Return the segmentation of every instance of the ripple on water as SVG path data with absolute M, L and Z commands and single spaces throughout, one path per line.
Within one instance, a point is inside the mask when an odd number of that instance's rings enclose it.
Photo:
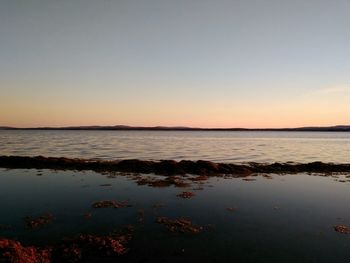
M 196 160 L 201 159 L 219 162 L 246 162 L 250 161 L 257 162 L 285 162 L 289 161 L 300 162 L 322 161 L 327 162 L 346 163 L 350 162 L 349 154 L 350 150 L 350 133 L 322 132 L 225 132 L 195 131 L 191 132 L 171 131 L 38 131 L 11 131 L 1 130 L 0 135 L 0 155 L 16 155 L 31 156 L 35 155 L 54 156 L 64 156 L 74 158 L 132 159 L 150 159 L 155 160 L 166 159 L 183 160 L 181 159 Z

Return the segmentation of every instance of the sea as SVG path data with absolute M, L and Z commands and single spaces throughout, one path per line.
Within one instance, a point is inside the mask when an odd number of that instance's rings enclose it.
M 168 159 L 175 160 L 207 160 L 217 162 L 241 163 L 248 162 L 262 162 L 266 163 L 279 162 L 311 162 L 316 161 L 340 163 L 350 163 L 350 132 L 299 132 L 255 131 L 111 131 L 31 130 L 0 130 L 0 155 L 32 156 L 41 155 L 45 156 L 96 159 L 127 159 L 160 160 Z
M 0 168 L 0 238 L 18 241 L 24 246 L 36 246 L 42 248 L 59 244 L 63 240 L 86 234 L 106 236 L 126 228 L 133 229 L 131 239 L 126 245 L 128 253 L 118 256 L 95 255 L 93 259 L 82 253 L 81 262 L 259 262 L 267 263 L 282 262 L 320 263 L 350 262 L 350 235 L 335 231 L 337 226 L 350 227 L 350 174 L 316 174 L 308 173 L 286 174 L 254 174 L 244 179 L 219 175 L 210 177 L 205 180 L 190 180 L 197 175 L 175 175 L 179 179 L 188 183 L 179 188 L 174 185 L 159 187 L 139 183 L 139 179 L 162 180 L 167 176 L 151 174 L 112 173 L 88 171 L 36 169 L 10 169 Z M 318 161 L 340 163 L 350 163 L 350 132 L 252 132 L 200 131 L 77 131 L 1 130 L 0 135 L 0 155 L 33 156 L 37 155 L 109 160 L 124 159 L 160 160 L 164 159 L 181 160 L 205 160 L 232 163 L 261 162 L 309 162 Z M 159 218 L 170 220 L 186 219 L 200 230 L 197 234 L 170 228 L 160 222 Z M 47 214 L 52 215 L 53 220 L 33 229 L 26 224 L 28 218 L 34 219 Z M 94 203 L 106 200 L 127 203 L 126 207 L 114 208 L 95 208 Z M 181 198 L 183 192 L 192 193 L 191 198 Z

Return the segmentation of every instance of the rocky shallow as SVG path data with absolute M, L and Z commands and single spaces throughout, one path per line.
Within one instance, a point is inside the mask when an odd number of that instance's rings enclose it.
M 131 238 L 130 234 L 125 235 L 111 235 L 107 236 L 87 235 L 80 235 L 75 238 L 65 239 L 58 243 L 53 245 L 49 245 L 45 247 L 28 246 L 24 246 L 18 241 L 7 239 L 0 239 L 0 262 L 17 263 L 39 263 L 62 262 L 76 262 L 93 258 L 117 257 L 125 254 L 129 251 L 125 246 Z
M 238 177 L 244 177 L 256 173 L 300 173 L 304 172 L 315 173 L 341 173 L 350 172 L 350 164 L 341 164 L 317 162 L 305 163 L 271 163 L 273 164 L 259 163 L 236 164 L 230 163 L 218 163 L 200 160 L 196 161 L 184 160 L 178 162 L 173 160 L 149 161 L 145 161 L 136 159 L 108 161 L 102 160 L 80 159 L 73 159 L 61 157 L 48 157 L 38 156 L 34 157 L 14 156 L 0 156 L 0 167 L 5 168 L 29 168 L 46 169 L 69 170 L 91 170 L 99 172 L 109 171 L 122 172 L 144 173 L 147 174 L 152 173 L 166 175 L 171 175 L 192 174 L 204 176 L 222 174 L 229 174 Z
M 348 164 L 329 164 L 320 162 L 305 164 L 260 164 L 252 163 L 239 165 L 214 163 L 205 161 L 143 161 L 137 160 L 115 161 L 102 161 L 60 158 L 1 156 L 0 167 L 11 168 L 32 168 L 52 170 L 19 170 L 3 169 L 4 174 L 9 173 L 8 181 L 17 176 L 26 180 L 31 174 L 35 181 L 27 189 L 48 178 L 48 174 L 56 174 L 56 170 L 61 170 L 50 182 L 59 182 L 66 173 L 75 181 L 68 180 L 61 189 L 77 184 L 70 202 L 74 203 L 74 196 L 90 192 L 99 192 L 94 198 L 82 203 L 85 207 L 83 211 L 77 210 L 74 219 L 80 223 L 92 226 L 88 231 L 80 231 L 76 234 L 65 234 L 52 241 L 38 243 L 29 241 L 15 235 L 9 235 L 16 225 L 11 226 L 5 220 L 0 227 L 5 234 L 0 240 L 0 262 L 97 262 L 104 260 L 130 262 L 142 262 L 142 257 L 153 259 L 157 257 L 148 254 L 148 243 L 156 242 L 149 245 L 151 253 L 156 253 L 159 244 L 168 244 L 170 253 L 179 253 L 185 260 L 195 247 L 182 245 L 196 241 L 200 243 L 218 237 L 211 245 L 235 242 L 224 234 L 232 230 L 232 236 L 238 241 L 234 246 L 244 245 L 245 240 L 252 232 L 261 238 L 270 237 L 271 233 L 282 233 L 275 237 L 283 240 L 283 229 L 290 227 L 295 232 L 299 228 L 289 224 L 290 218 L 301 209 L 292 209 L 295 203 L 304 208 L 296 194 L 289 194 L 294 202 L 288 203 L 284 199 L 289 189 L 284 177 L 299 180 L 295 174 L 302 171 L 315 175 L 334 175 L 335 181 L 331 177 L 321 178 L 325 182 L 345 182 L 339 189 L 346 187 L 349 181 Z M 50 210 L 22 216 L 19 221 L 23 227 L 17 225 L 18 230 L 33 236 L 42 233 L 47 233 L 56 227 L 60 227 L 67 217 L 50 205 Z M 323 235 L 331 236 L 335 234 L 333 241 L 348 240 L 350 231 L 346 213 L 337 212 L 330 225 L 329 221 L 322 223 L 321 231 L 316 222 L 314 227 L 312 221 L 305 231 L 318 238 L 312 240 L 322 244 Z M 105 232 L 93 231 L 93 227 L 100 224 L 103 215 L 114 216 L 115 221 L 127 214 L 131 215 L 125 223 L 116 223 L 112 230 Z M 260 206 L 264 207 L 264 195 L 259 195 L 259 188 L 265 193 L 277 192 L 276 199 L 265 199 L 269 206 L 266 213 L 262 209 L 255 213 Z M 327 189 L 331 184 L 324 188 L 315 180 L 317 192 Z M 346 203 L 347 194 L 343 196 L 338 203 Z M 323 196 L 330 196 L 323 191 L 314 204 Z M 79 170 L 84 172 L 64 172 L 62 170 Z M 316 177 L 302 174 L 303 179 Z M 285 187 L 283 192 L 272 186 Z M 314 180 L 308 190 L 313 192 Z M 143 201 L 148 198 L 152 200 L 146 205 Z M 225 190 L 227 184 L 231 184 L 230 191 Z M 254 208 L 252 201 L 261 204 Z M 99 177 L 98 180 L 88 180 L 92 177 Z M 319 211 L 312 206 L 311 212 Z M 84 170 L 95 170 L 97 174 Z M 271 220 L 271 226 L 264 218 Z M 179 245 L 175 248 L 171 247 L 174 243 Z M 277 176 L 273 174 L 285 174 L 285 176 Z M 116 183 L 126 181 L 131 184 Z M 63 193 L 56 197 L 64 198 Z M 213 247 L 212 255 L 217 254 Z M 295 193 L 299 193 L 299 184 Z M 137 195 L 129 194 L 133 190 Z M 145 254 L 137 256 L 140 251 Z M 315 195 L 307 195 L 313 199 Z M 227 255 L 234 257 L 229 251 Z M 249 201 L 241 202 L 245 198 Z M 250 194 L 245 196 L 247 190 Z M 73 220 L 68 222 L 76 224 Z

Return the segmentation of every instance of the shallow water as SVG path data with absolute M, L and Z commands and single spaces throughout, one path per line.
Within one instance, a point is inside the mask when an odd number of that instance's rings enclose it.
M 258 162 L 311 162 L 316 161 L 346 163 L 350 163 L 350 132 L 258 132 L 194 131 L 27 131 L 23 130 L 13 131 L 0 130 L 0 155 L 13 155 L 32 156 L 36 155 L 51 156 L 59 156 L 75 158 L 124 159 L 141 159 L 158 160 L 163 159 L 186 160 L 206 160 L 220 162 L 233 162 L 238 163 L 251 161 Z
M 86 172 L 16 169 L 12 170 L 0 169 L 0 225 L 10 228 L 0 228 L 0 236 L 19 240 L 25 244 L 43 245 L 60 239 L 65 236 L 72 236 L 79 233 L 91 233 L 106 234 L 128 224 L 134 225 L 136 230 L 127 255 L 120 258 L 121 262 L 177 262 L 181 261 L 228 262 L 347 262 L 350 256 L 350 235 L 341 234 L 334 231 L 333 226 L 339 224 L 350 225 L 350 211 L 348 207 L 350 200 L 350 183 L 345 175 L 334 177 L 313 176 L 305 174 L 283 175 L 273 175 L 271 180 L 261 176 L 252 177 L 256 181 L 245 181 L 241 178 L 211 178 L 202 185 L 203 190 L 192 190 L 200 185 L 195 184 L 185 188 L 167 187 L 158 188 L 137 185 L 131 176 L 119 175 L 111 177 L 93 172 Z M 155 222 L 157 216 L 166 216 L 171 218 L 188 217 L 197 225 L 207 226 L 203 232 L 195 235 L 168 232 L 164 227 Z M 22 217 L 35 216 L 48 212 L 53 213 L 55 221 L 38 230 L 30 230 L 25 227 Z M 127 200 L 133 207 L 95 209 L 90 206 L 93 202 L 106 199 Z M 182 191 L 193 191 L 196 195 L 190 199 L 183 199 L 175 196 Z M 144 221 L 139 222 L 138 209 L 145 209 Z M 92 213 L 92 219 L 86 219 L 83 215 L 88 212 Z M 158 208 L 152 207 L 160 202 L 165 206 Z M 233 212 L 227 211 L 230 206 L 238 209 Z M 111 186 L 101 186 L 101 184 L 111 184 Z M 344 178 L 347 182 L 338 182 Z

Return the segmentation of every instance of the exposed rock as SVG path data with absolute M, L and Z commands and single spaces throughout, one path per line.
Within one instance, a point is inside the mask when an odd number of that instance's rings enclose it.
M 126 254 L 128 250 L 125 246 L 131 237 L 126 235 L 114 236 L 103 236 L 85 235 L 81 235 L 75 238 L 64 240 L 61 244 L 56 247 L 53 255 L 55 258 L 70 262 L 75 262 L 93 257 L 111 257 L 118 256 Z
M 51 251 L 47 249 L 40 249 L 32 246 L 26 247 L 22 246 L 21 243 L 13 240 L 5 239 L 0 239 L 0 262 L 17 263 L 51 263 Z
M 137 176 L 135 179 L 138 185 L 147 185 L 153 187 L 167 187 L 173 185 L 176 187 L 186 187 L 190 185 L 187 183 L 182 179 L 178 177 L 174 176 L 168 176 L 164 179 L 160 179 L 152 177 L 147 177 Z
M 254 173 L 262 173 L 266 174 L 271 173 L 298 173 L 302 172 L 317 173 L 341 173 L 350 172 L 350 164 L 340 164 L 317 162 L 303 164 L 295 163 L 272 163 L 274 164 L 258 163 L 240 164 L 240 165 L 229 163 L 216 163 L 208 161 L 193 161 L 183 160 L 179 162 L 171 160 L 153 161 L 144 161 L 135 159 L 131 160 L 114 161 L 79 159 L 75 159 L 37 156 L 35 157 L 9 156 L 0 156 L 0 167 L 7 168 L 25 168 L 71 170 L 91 170 L 101 172 L 121 172 L 144 173 L 148 174 L 151 173 L 166 175 L 176 175 L 191 174 L 207 176 L 221 174 L 226 175 L 230 174 L 236 177 L 245 177 Z
M 202 176 L 198 176 L 190 178 L 189 179 L 189 180 L 194 181 L 205 181 L 209 179 L 209 177 L 208 176 L 200 175 Z
M 157 217 L 156 222 L 160 224 L 165 225 L 167 229 L 171 232 L 181 233 L 185 233 L 196 234 L 200 233 L 203 229 L 203 227 L 194 225 L 192 224 L 191 220 L 184 218 L 175 219 L 171 219 L 166 217 Z
M 344 225 L 335 225 L 334 228 L 335 231 L 343 234 L 350 234 L 350 228 Z
M 62 240 L 62 241 L 47 248 L 41 248 L 33 246 L 24 247 L 17 241 L 6 239 L 0 239 L 0 262 L 13 263 L 40 263 L 63 262 L 76 262 L 81 261 L 90 262 L 89 258 L 98 259 L 106 257 L 117 257 L 126 254 L 129 250 L 125 247 L 131 238 L 131 233 L 126 234 L 112 235 L 107 236 L 87 235 L 80 235 L 74 238 Z
M 187 199 L 191 198 L 196 195 L 192 192 L 187 192 L 185 191 L 181 193 L 176 196 Z
M 37 229 L 40 228 L 45 225 L 50 223 L 54 220 L 54 216 L 52 214 L 48 213 L 46 214 L 44 214 L 38 217 L 29 217 L 29 216 L 24 218 L 25 223 L 27 228 L 33 229 Z
M 98 201 L 92 204 L 92 207 L 95 208 L 115 208 L 130 207 L 130 205 L 125 201 L 120 202 L 113 200 L 104 200 L 102 201 Z

